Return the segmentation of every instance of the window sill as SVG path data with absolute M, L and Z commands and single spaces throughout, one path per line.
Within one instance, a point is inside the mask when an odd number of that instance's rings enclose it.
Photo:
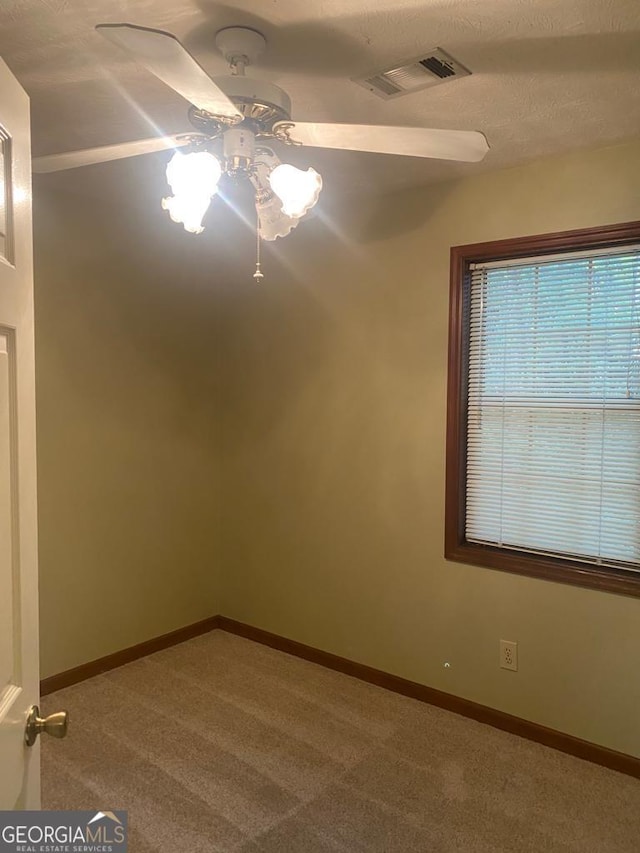
M 445 544 L 445 558 L 449 560 L 567 584 L 636 597 L 640 597 L 640 573 L 615 567 L 602 567 L 575 561 L 542 556 L 464 542 Z

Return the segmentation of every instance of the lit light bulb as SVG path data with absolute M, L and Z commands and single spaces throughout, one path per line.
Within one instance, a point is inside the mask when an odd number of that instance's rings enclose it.
M 175 222 L 182 223 L 188 232 L 199 233 L 203 232 L 202 220 L 209 206 L 212 196 L 216 193 L 222 170 L 219 161 L 211 153 L 203 151 L 183 154 L 177 150 L 166 169 L 167 181 L 175 195 L 162 199 L 162 207 L 169 212 L 171 219 Z
M 322 178 L 313 168 L 303 171 L 289 164 L 280 164 L 273 169 L 269 176 L 269 181 L 271 188 L 281 201 L 284 214 L 290 217 L 297 218 L 301 217 L 316 204 L 322 187 Z
M 210 153 L 205 151 L 193 152 L 185 154 L 177 150 L 167 166 L 166 172 L 167 180 L 175 196 L 176 195 L 207 194 L 210 198 L 216 191 L 222 172 L 220 164 L 216 157 Z

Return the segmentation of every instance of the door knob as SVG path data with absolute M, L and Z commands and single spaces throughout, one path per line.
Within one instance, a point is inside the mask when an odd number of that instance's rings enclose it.
M 51 714 L 43 718 L 39 716 L 40 713 L 38 705 L 32 706 L 27 719 L 25 734 L 25 742 L 27 746 L 33 746 L 35 743 L 39 734 L 43 732 L 57 738 L 63 738 L 66 736 L 68 727 L 68 711 L 62 711 Z

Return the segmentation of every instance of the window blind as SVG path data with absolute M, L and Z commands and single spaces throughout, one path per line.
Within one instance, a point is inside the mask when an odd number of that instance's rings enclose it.
M 466 537 L 469 541 L 640 570 L 640 245 L 622 251 L 585 253 L 473 265 L 471 272 L 469 345 L 466 483 Z

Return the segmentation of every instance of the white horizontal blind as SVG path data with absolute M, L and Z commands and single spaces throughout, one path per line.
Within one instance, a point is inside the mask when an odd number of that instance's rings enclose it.
M 474 266 L 471 277 L 467 447 L 466 536 L 470 541 L 640 570 L 640 246 L 620 251 L 514 261 Z

